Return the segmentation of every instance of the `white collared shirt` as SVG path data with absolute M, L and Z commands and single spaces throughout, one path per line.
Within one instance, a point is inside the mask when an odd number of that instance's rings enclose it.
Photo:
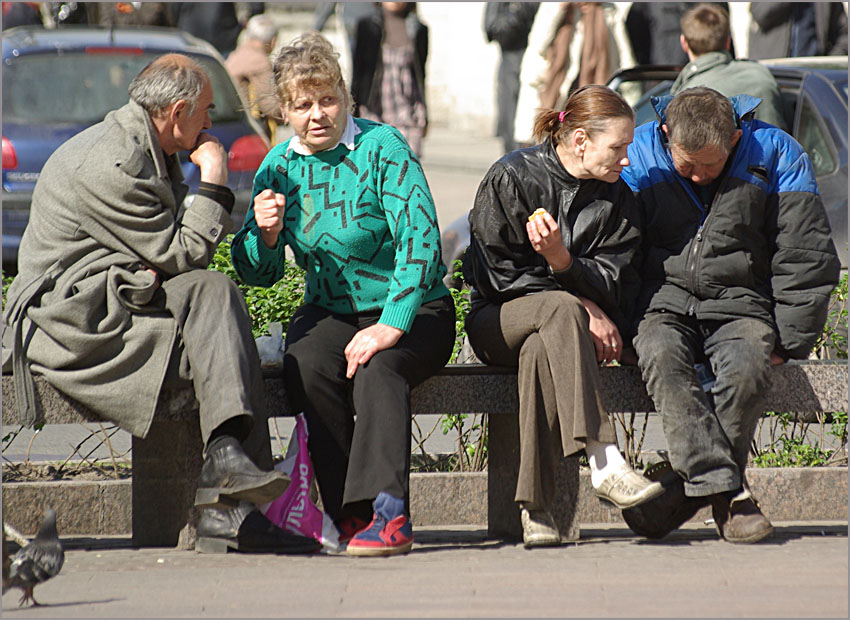
M 355 138 L 361 131 L 354 121 L 353 115 L 347 113 L 346 127 L 339 141 L 331 147 L 323 150 L 332 150 L 337 147 L 340 143 L 344 144 L 349 150 L 354 150 L 355 146 Z M 307 150 L 301 142 L 298 135 L 293 135 L 289 142 L 287 153 L 292 150 L 302 155 L 312 155 L 313 153 Z

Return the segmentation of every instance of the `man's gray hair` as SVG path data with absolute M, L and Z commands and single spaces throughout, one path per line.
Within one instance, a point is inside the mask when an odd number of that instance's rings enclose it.
M 732 140 L 737 129 L 734 112 L 731 102 L 719 92 L 705 87 L 697 87 L 684 90 L 675 96 L 666 109 L 666 121 L 669 142 L 688 153 L 695 153 L 708 146 L 718 147 L 727 152 L 731 152 Z
M 153 116 L 157 116 L 164 109 L 181 99 L 186 101 L 189 114 L 193 113 L 208 77 L 201 65 L 188 57 L 178 54 L 167 54 L 156 59 L 150 63 L 133 79 L 128 90 L 131 99 Z
M 278 33 L 278 29 L 271 17 L 265 14 L 260 14 L 254 16 L 249 19 L 246 25 L 244 35 L 248 38 L 256 40 L 269 45 L 276 37 Z

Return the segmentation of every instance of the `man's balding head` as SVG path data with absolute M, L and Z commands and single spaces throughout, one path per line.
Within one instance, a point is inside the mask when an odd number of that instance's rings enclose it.
M 150 63 L 137 75 L 131 83 L 128 90 L 131 99 L 153 116 L 157 116 L 170 105 L 184 99 L 191 114 L 205 85 L 209 83 L 208 75 L 198 62 L 184 55 L 174 53 L 161 56 Z

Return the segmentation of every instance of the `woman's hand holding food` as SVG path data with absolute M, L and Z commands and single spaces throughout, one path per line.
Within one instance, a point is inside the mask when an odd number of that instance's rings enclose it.
M 544 257 L 553 271 L 561 271 L 569 268 L 572 262 L 572 257 L 564 245 L 558 224 L 550 214 L 543 209 L 537 209 L 528 219 L 526 223 L 527 234 L 533 249 Z

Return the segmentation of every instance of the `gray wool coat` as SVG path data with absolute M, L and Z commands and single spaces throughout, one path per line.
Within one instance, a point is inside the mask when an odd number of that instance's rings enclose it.
M 228 212 L 214 200 L 198 195 L 181 214 L 180 207 L 187 192 L 177 155 L 164 155 L 148 113 L 132 101 L 97 124 L 69 139 L 47 161 L 34 191 L 30 219 L 22 239 L 19 255 L 19 273 L 9 290 L 4 315 L 3 370 L 13 367 L 21 422 L 29 425 L 35 421 L 30 370 L 42 375 L 55 387 L 136 436 L 144 437 L 149 430 L 177 335 L 177 322 L 164 310 L 163 295 L 148 267 L 164 278 L 208 266 L 219 242 L 233 226 Z

